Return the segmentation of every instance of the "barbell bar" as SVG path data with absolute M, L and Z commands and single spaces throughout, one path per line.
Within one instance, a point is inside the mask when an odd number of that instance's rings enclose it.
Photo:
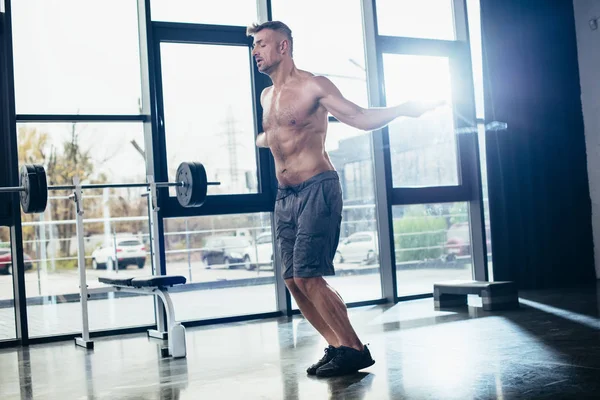
M 45 169 L 41 165 L 33 164 L 26 164 L 20 168 L 19 187 L 0 187 L 0 193 L 8 193 L 19 192 L 21 205 L 24 213 L 43 213 L 47 207 L 48 191 L 75 190 L 76 185 L 64 185 L 48 186 Z M 208 182 L 204 165 L 196 162 L 182 162 L 177 169 L 175 182 L 156 182 L 156 187 L 175 187 L 178 201 L 182 207 L 190 208 L 202 206 L 206 199 L 208 186 L 221 184 L 218 182 Z M 81 189 L 125 188 L 150 187 L 150 183 L 102 183 L 100 184 L 87 184 L 81 185 Z
M 116 183 L 114 184 L 87 184 L 81 185 L 82 189 L 90 189 L 113 188 L 126 188 L 147 187 L 150 185 L 146 183 L 133 183 L 129 184 L 125 183 Z M 74 190 L 76 185 L 54 185 L 52 186 L 48 186 L 48 191 L 69 190 Z M 155 184 L 158 187 L 183 187 L 185 186 L 184 182 L 159 182 Z M 4 187 L 0 189 L 0 193 L 15 192 L 23 192 L 27 190 L 25 187 Z M 213 182 L 207 182 L 207 185 L 216 185 L 219 183 Z

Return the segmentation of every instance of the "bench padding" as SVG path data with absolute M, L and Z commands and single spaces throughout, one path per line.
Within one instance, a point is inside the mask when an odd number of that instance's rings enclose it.
M 166 287 L 186 283 L 186 279 L 184 276 L 174 275 L 166 275 L 164 276 L 152 276 L 146 277 L 124 278 L 113 278 L 99 277 L 99 282 L 107 284 L 119 286 L 142 287 Z
M 131 286 L 131 282 L 133 278 L 114 278 L 100 277 L 98 278 L 99 282 L 112 285 L 125 286 Z

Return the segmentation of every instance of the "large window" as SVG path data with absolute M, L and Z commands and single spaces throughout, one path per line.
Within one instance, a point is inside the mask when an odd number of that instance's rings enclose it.
M 13 295 L 12 266 L 12 260 L 10 236 L 10 230 L 6 227 L 0 227 L 0 341 L 2 340 L 15 338 L 16 334 Z M 31 262 L 30 257 L 26 256 L 25 267 L 31 269 L 35 269 L 35 264 Z
M 78 176 L 83 182 L 92 183 L 118 182 L 122 183 L 145 182 L 144 140 L 142 126 L 138 123 L 57 123 L 53 124 L 18 124 L 19 164 L 32 163 L 41 164 L 45 167 L 49 185 L 72 184 L 73 177 Z M 30 335 L 37 336 L 76 332 L 80 330 L 79 281 L 77 266 L 77 246 L 75 230 L 75 210 L 68 191 L 50 191 L 46 212 L 34 215 L 22 214 L 24 252 L 30 256 L 35 267 L 26 272 L 26 287 Z M 96 279 L 119 267 L 139 270 L 140 273 L 149 274 L 148 217 L 147 200 L 142 196 L 143 190 L 139 188 L 124 189 L 98 189 L 85 191 L 83 200 L 86 267 L 90 269 L 87 278 L 89 287 L 101 286 Z M 142 298 L 147 304 L 134 313 L 138 318 L 127 318 L 121 311 L 123 299 L 105 295 L 93 295 L 90 299 L 90 329 L 94 330 L 153 323 L 152 299 Z M 123 249 L 117 242 L 124 237 L 133 237 L 140 241 L 139 256 L 132 265 L 115 252 Z
M 219 215 L 191 218 L 175 218 L 165 220 L 165 235 L 167 263 L 167 273 L 186 276 L 187 282 L 181 293 L 174 293 L 173 298 L 178 320 L 197 320 L 276 311 L 275 282 L 273 266 L 273 250 L 271 230 L 271 217 L 269 213 L 254 213 L 252 214 Z
M 200 161 L 206 167 L 209 180 L 219 181 L 222 185 L 209 187 L 209 194 L 257 193 L 257 171 L 252 86 L 250 75 L 251 68 L 248 46 L 222 46 L 198 44 L 161 43 L 161 61 L 167 153 L 170 176 L 174 176 L 177 166 L 183 161 Z
M 107 0 L 100 2 L 72 0 L 29 0 L 11 2 L 13 37 L 16 108 L 17 114 L 139 114 L 141 93 L 137 14 L 136 0 Z
M 143 131 L 141 75 L 148 66 L 141 63 L 137 0 L 107 0 L 101 3 L 72 0 L 12 1 L 12 19 L 19 164 L 41 163 L 46 168 L 49 184 L 70 184 L 75 175 L 87 183 L 137 182 L 146 181 L 146 144 L 154 139 L 153 167 L 166 168 L 171 181 L 181 161 L 203 162 L 210 180 L 222 183 L 208 188 L 209 195 L 243 195 L 215 197 L 227 205 L 212 204 L 200 212 L 229 214 L 182 218 L 197 211 L 173 207 L 170 198 L 163 209 L 167 273 L 186 276 L 187 284 L 172 290 L 178 320 L 190 321 L 277 311 L 271 213 L 267 212 L 270 201 L 270 165 L 266 152 L 255 147 L 257 96 L 266 78 L 255 73 L 243 27 L 258 20 L 257 1 L 150 0 L 155 57 L 158 87 L 154 87 L 159 102 L 152 109 L 152 122 L 158 120 L 158 132 Z M 340 239 L 335 257 L 336 276 L 326 278 L 348 302 L 368 301 L 382 297 L 378 213 L 374 172 L 391 171 L 392 211 L 398 296 L 431 292 L 435 280 L 472 278 L 469 210 L 462 185 L 468 164 L 455 134 L 456 111 L 447 106 L 416 119 L 400 118 L 380 134 L 389 149 L 372 148 L 372 133 L 359 131 L 330 118 L 325 148 L 341 179 L 344 201 Z M 376 40 L 387 105 L 414 99 L 450 99 L 451 83 L 461 85 L 457 68 L 466 52 L 456 40 L 452 0 L 375 0 L 377 33 Z M 51 192 L 45 213 L 21 216 L 22 223 L 29 335 L 35 337 L 81 332 L 74 207 L 68 191 Z M 298 68 L 330 78 L 348 100 L 368 106 L 362 0 L 345 0 L 340 15 L 340 0 L 270 1 L 272 19 L 288 23 L 294 36 L 294 59 Z M 97 277 L 151 275 L 148 207 L 143 188 L 91 190 L 84 191 L 84 225 L 87 286 L 93 289 L 104 288 Z M 94 292 L 88 301 L 91 331 L 154 324 L 153 297 Z M 9 229 L 0 227 L 0 340 L 16 337 L 12 275 L 6 275 L 11 264 Z M 478 0 L 467 0 L 478 117 L 483 118 L 482 76 Z M 438 204 L 399 205 L 413 200 L 399 199 L 403 193 L 417 193 L 422 203 L 447 202 Z M 482 151 L 484 207 L 488 211 L 485 158 Z M 484 148 L 485 132 L 479 120 L 479 143 Z M 425 198 L 438 189 L 445 190 L 440 198 Z M 194 23 L 187 27 L 159 22 Z M 414 43 L 425 46 L 414 51 Z

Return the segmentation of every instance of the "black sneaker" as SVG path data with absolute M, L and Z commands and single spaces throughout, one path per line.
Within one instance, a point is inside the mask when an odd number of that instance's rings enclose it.
M 375 362 L 372 358 L 367 346 L 365 344 L 363 351 L 359 351 L 350 347 L 342 346 L 336 349 L 336 354 L 330 362 L 317 369 L 316 375 L 320 377 L 329 377 L 345 375 L 354 373 L 362 369 L 372 366 Z
M 306 371 L 308 375 L 315 375 L 317 370 L 318 369 L 332 360 L 335 356 L 337 349 L 330 345 L 324 349 L 325 353 L 323 357 L 316 363 L 310 366 Z

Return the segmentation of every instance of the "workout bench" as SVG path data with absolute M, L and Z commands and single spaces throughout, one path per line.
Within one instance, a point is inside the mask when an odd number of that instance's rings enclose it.
M 185 327 L 175 320 L 174 308 L 167 288 L 177 285 L 186 283 L 186 279 L 184 276 L 172 275 L 165 275 L 163 276 L 137 277 L 135 278 L 114 278 L 98 277 L 99 282 L 113 286 L 116 291 L 135 293 L 150 294 L 158 296 L 162 301 L 165 307 L 167 319 L 167 331 L 163 332 L 156 330 L 148 330 L 148 336 L 164 340 L 168 338 L 168 355 L 163 352 L 163 356 L 170 356 L 174 358 L 181 358 L 186 356 Z
M 482 299 L 483 309 L 487 311 L 493 311 L 503 309 L 511 309 L 519 307 L 518 292 L 514 282 L 505 281 L 501 282 L 473 281 L 448 281 L 434 284 L 434 304 L 436 309 L 450 307 L 467 306 L 467 295 L 472 294 L 479 295 Z

